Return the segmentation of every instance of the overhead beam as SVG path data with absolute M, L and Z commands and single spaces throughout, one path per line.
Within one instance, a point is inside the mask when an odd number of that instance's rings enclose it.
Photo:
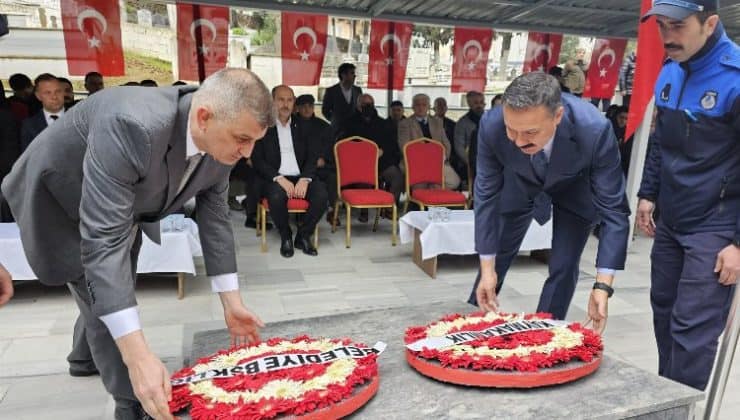
M 522 10 L 513 13 L 506 16 L 498 21 L 509 21 L 516 20 L 527 15 L 548 5 L 549 4 L 554 2 L 556 0 L 539 0 L 528 7 L 526 7 Z
M 551 5 L 546 5 L 545 8 L 560 11 L 566 12 L 587 13 L 595 13 L 607 15 L 628 17 L 632 17 L 637 18 L 639 15 L 639 10 L 632 11 L 624 10 L 607 9 L 603 9 L 588 7 L 571 6 Z
M 375 4 L 370 8 L 369 13 L 372 16 L 377 16 L 381 14 L 387 7 L 388 5 L 394 1 L 395 0 L 382 0 L 375 2 Z

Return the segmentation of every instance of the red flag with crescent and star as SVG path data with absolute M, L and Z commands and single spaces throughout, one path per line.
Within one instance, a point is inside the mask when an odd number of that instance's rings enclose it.
M 386 21 L 373 19 L 371 22 L 367 88 L 403 90 L 413 27 L 412 23 Z
M 68 71 L 70 75 L 83 75 L 95 70 L 105 76 L 120 76 L 125 74 L 123 52 L 121 39 L 120 16 L 118 0 L 61 0 L 61 8 L 63 32 L 67 59 Z
M 206 6 L 178 3 L 176 8 L 177 14 L 178 78 L 184 80 L 198 81 L 225 67 L 227 62 L 228 54 L 229 7 Z
M 619 73 L 626 48 L 627 43 L 627 39 L 597 39 L 593 51 L 586 79 L 585 89 L 583 93 L 583 97 L 594 98 L 613 98 L 616 85 L 618 83 Z
M 326 50 L 328 19 L 327 15 L 320 15 L 299 13 L 283 12 L 281 16 L 281 43 L 283 80 L 284 84 L 295 86 L 313 86 L 319 84 L 320 77 Z
M 558 65 L 559 56 L 564 35 L 560 34 L 533 32 L 529 32 L 523 68 L 523 73 L 538 71 L 547 72 L 551 68 Z
M 488 57 L 494 32 L 490 29 L 476 28 L 466 28 L 456 27 L 454 33 L 452 75 L 451 92 L 464 92 L 473 91 L 483 92 L 485 88 Z

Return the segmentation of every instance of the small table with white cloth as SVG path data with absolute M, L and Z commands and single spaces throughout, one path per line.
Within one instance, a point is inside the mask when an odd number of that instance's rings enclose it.
M 408 243 L 413 241 L 413 262 L 432 278 L 436 278 L 437 264 L 437 256 L 441 254 L 469 255 L 476 254 L 475 243 L 474 210 L 452 210 L 449 214 L 449 221 L 442 221 L 430 220 L 428 211 L 415 211 L 409 212 L 400 219 L 400 235 L 401 243 Z M 546 250 L 551 248 L 552 232 L 552 219 L 545 224 L 541 226 L 533 220 L 520 247 L 520 251 Z
M 202 251 L 198 233 L 198 226 L 192 219 L 173 216 L 161 220 L 161 245 L 157 245 L 144 234 L 137 264 L 137 273 L 176 273 L 178 280 L 178 299 L 184 298 L 184 288 L 185 272 L 195 276 L 196 272 L 193 257 L 202 256 Z M 14 280 L 33 280 L 37 279 L 27 260 L 22 245 L 18 225 L 14 223 L 0 223 L 0 261 L 9 272 Z

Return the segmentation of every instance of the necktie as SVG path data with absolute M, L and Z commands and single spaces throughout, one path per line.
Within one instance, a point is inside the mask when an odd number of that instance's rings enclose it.
M 203 157 L 202 153 L 196 153 L 188 158 L 185 170 L 177 191 L 178 195 L 184 188 L 186 186 L 189 179 L 192 175 Z
M 533 217 L 540 225 L 544 225 L 550 219 L 551 213 L 551 207 L 552 201 L 550 196 L 545 191 L 541 191 L 534 199 Z M 544 152 L 544 150 L 541 150 L 532 157 L 531 162 L 535 176 L 544 185 L 548 164 L 547 157 Z
M 420 126 L 422 130 L 422 133 L 424 137 L 430 138 L 432 137 L 427 119 L 424 119 L 419 121 Z

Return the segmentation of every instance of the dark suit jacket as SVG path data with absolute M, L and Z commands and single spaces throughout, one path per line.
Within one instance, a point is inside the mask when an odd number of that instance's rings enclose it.
M 276 125 L 268 129 L 265 136 L 255 144 L 251 157 L 255 169 L 258 175 L 267 181 L 271 183 L 273 178 L 279 175 L 279 171 L 281 164 L 281 155 L 279 142 Z M 316 162 L 318 158 L 318 149 L 312 139 L 301 136 L 301 129 L 297 118 L 292 118 L 290 123 L 292 136 L 293 148 L 300 171 L 299 177 L 304 178 L 315 178 L 316 174 Z
M 0 108 L 0 182 L 3 178 L 9 172 L 13 164 L 20 155 L 20 146 L 17 127 L 10 109 Z
M 317 158 L 323 158 L 326 163 L 325 167 L 334 168 L 334 146 L 335 142 L 332 133 L 330 125 L 322 119 L 315 116 L 307 120 L 302 119 L 299 115 L 292 116 L 296 119 L 301 130 L 300 136 L 303 138 L 309 139 L 311 143 L 317 147 Z
M 335 133 L 339 133 L 343 128 L 343 124 L 352 116 L 357 113 L 357 100 L 362 93 L 362 89 L 357 86 L 352 86 L 352 94 L 350 103 L 347 103 L 339 83 L 327 89 L 324 95 L 322 106 L 322 113 L 325 118 L 330 121 Z
M 531 210 L 534 197 L 544 189 L 552 198 L 553 206 L 582 218 L 585 223 L 602 222 L 596 266 L 621 270 L 624 266 L 629 229 L 629 209 L 625 194 L 625 182 L 622 173 L 618 147 L 611 125 L 592 105 L 568 94 L 563 94 L 565 113 L 556 133 L 544 186 L 537 179 L 533 171 L 529 154 L 525 154 L 507 137 L 501 107 L 485 114 L 480 124 L 478 140 L 477 175 L 475 181 L 475 231 L 476 249 L 479 254 L 497 254 L 499 247 L 500 214 L 516 214 Z
M 25 151 L 28 146 L 33 140 L 37 136 L 47 127 L 45 116 L 42 110 L 23 121 L 21 129 L 21 152 Z

